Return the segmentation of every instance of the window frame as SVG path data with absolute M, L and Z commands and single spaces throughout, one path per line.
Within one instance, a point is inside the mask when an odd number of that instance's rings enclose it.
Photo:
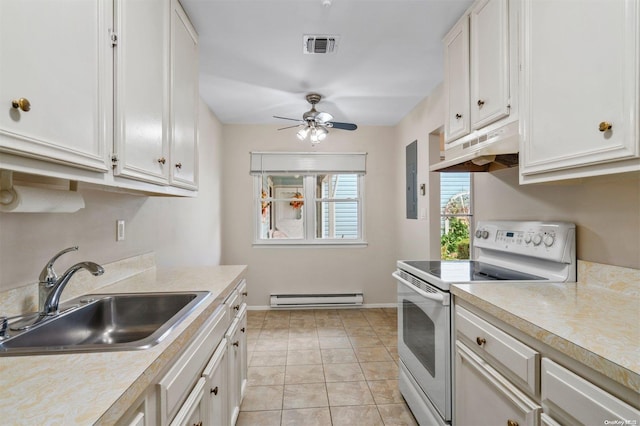
M 442 225 L 447 218 L 467 218 L 469 223 L 469 259 L 475 258 L 472 252 L 473 248 L 473 244 L 475 224 L 474 193 L 474 172 L 467 172 L 469 175 L 469 214 L 444 214 L 441 206 L 440 209 L 439 217 L 440 223 L 440 231 L 438 234 L 438 245 L 440 248 L 440 259 L 442 260 L 442 244 L 443 230 Z M 438 199 L 439 205 L 441 205 L 442 193 L 442 173 L 440 177 Z M 461 172 L 453 172 L 456 173 L 463 173 Z
M 271 171 L 260 174 L 254 174 L 253 206 L 254 216 L 253 246 L 260 247 L 307 247 L 311 246 L 318 247 L 354 247 L 367 245 L 365 230 L 365 184 L 364 173 L 357 173 L 342 171 L 319 171 L 298 173 Z M 344 199 L 316 197 L 315 187 L 317 176 L 324 174 L 356 174 L 358 182 L 358 197 L 348 201 L 356 201 L 358 205 L 357 222 L 358 238 L 316 238 L 316 222 L 319 216 L 318 204 L 328 201 L 340 201 Z M 262 215 L 261 214 L 262 202 L 275 202 L 284 200 L 273 197 L 262 198 L 263 180 L 264 175 L 285 176 L 301 176 L 303 180 L 303 187 L 302 191 L 304 204 L 303 215 L 303 238 L 261 238 Z

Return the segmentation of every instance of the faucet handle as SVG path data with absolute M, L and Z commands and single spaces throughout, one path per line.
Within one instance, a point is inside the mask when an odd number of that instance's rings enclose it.
M 39 282 L 46 284 L 51 284 L 55 283 L 58 277 L 53 267 L 56 260 L 62 255 L 71 251 L 77 251 L 79 246 L 73 246 L 60 251 L 54 255 L 47 263 L 41 272 L 39 276 Z

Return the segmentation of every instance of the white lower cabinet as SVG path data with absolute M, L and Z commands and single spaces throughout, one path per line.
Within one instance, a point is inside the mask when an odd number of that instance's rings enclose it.
M 229 402 L 228 361 L 227 354 L 228 348 L 226 337 L 219 345 L 203 373 L 206 382 L 205 386 L 206 412 L 206 425 L 216 426 L 229 425 L 228 408 Z
M 542 359 L 542 384 L 541 397 L 546 419 L 549 419 L 548 424 L 565 424 L 569 425 L 586 424 L 602 425 L 611 424 L 640 424 L 640 411 L 634 408 L 607 392 L 547 358 Z
M 246 336 L 246 305 L 243 305 L 233 322 L 227 333 L 228 346 L 229 390 L 229 404 L 230 424 L 233 425 L 236 423 L 244 393 L 246 389 L 247 377 L 247 359 Z
M 495 369 L 485 360 L 471 350 L 463 343 L 456 341 L 456 359 L 455 366 L 456 370 L 455 391 L 456 400 L 455 419 L 455 425 L 484 426 L 502 425 L 511 426 L 537 426 L 541 407 L 521 391 Z
M 198 381 L 174 419 L 173 419 L 170 426 L 202 426 L 205 424 L 206 414 L 206 406 L 207 402 L 204 397 L 206 382 L 205 378 L 201 377 Z

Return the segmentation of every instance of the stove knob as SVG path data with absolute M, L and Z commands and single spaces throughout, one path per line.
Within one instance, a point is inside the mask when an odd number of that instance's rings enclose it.
M 536 234 L 533 236 L 533 240 L 532 240 L 534 245 L 537 246 L 542 242 L 542 238 L 541 234 Z
M 487 239 L 489 236 L 489 232 L 487 230 L 483 230 L 482 233 L 482 238 Z
M 549 234 L 545 236 L 543 240 L 545 246 L 548 247 L 552 246 L 555 240 L 554 236 L 550 234 Z
M 532 239 L 531 234 L 527 234 L 524 238 L 525 243 L 527 244 L 531 243 Z
M 475 236 L 477 238 L 481 238 L 482 234 L 482 232 L 479 228 L 477 231 L 476 229 Z

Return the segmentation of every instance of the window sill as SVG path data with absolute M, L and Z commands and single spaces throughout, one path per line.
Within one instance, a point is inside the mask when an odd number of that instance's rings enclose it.
M 284 248 L 366 248 L 369 244 L 365 241 L 359 240 L 346 242 L 333 240 L 329 241 L 306 241 L 284 240 L 270 240 L 266 241 L 254 241 L 252 246 L 256 248 L 275 248 L 279 247 Z

